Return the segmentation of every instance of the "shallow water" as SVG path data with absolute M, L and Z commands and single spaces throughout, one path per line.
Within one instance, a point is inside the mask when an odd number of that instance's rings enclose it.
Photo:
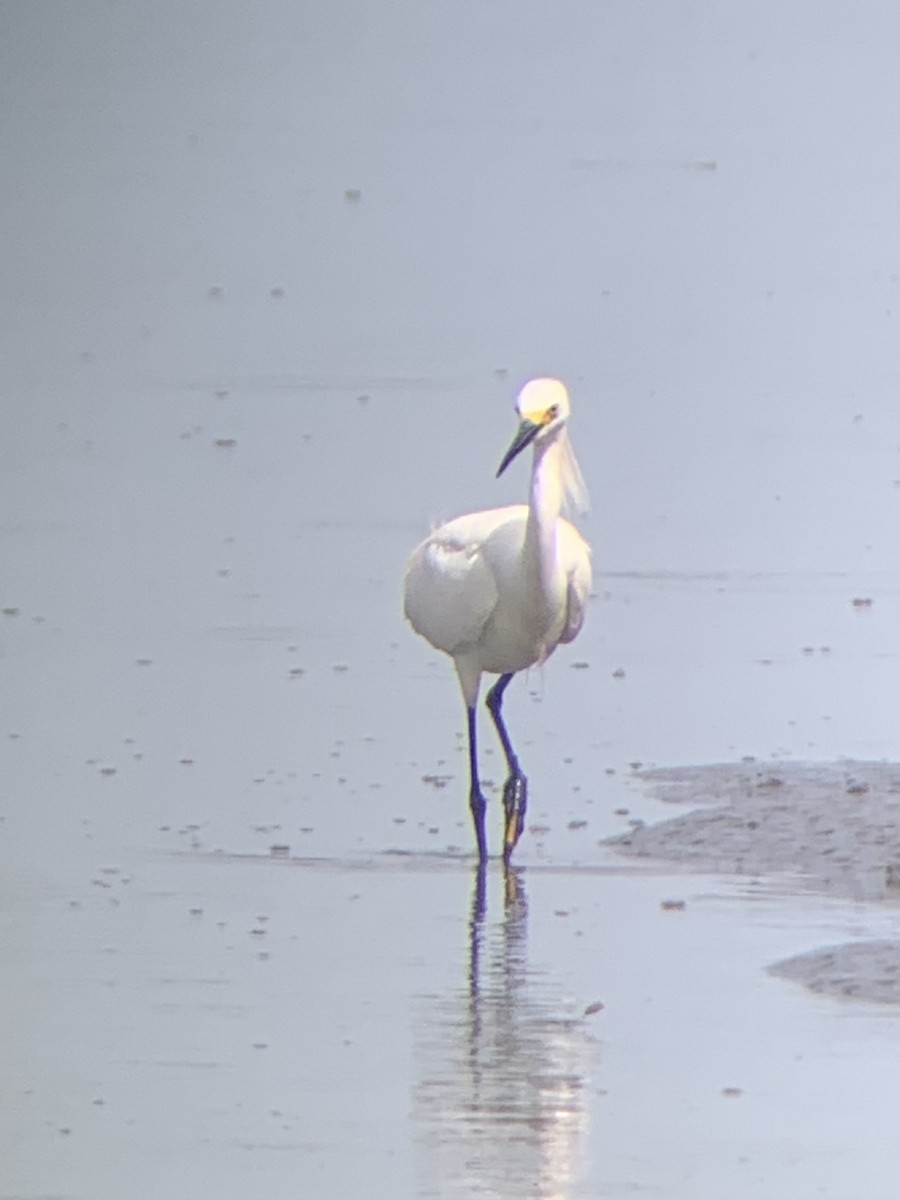
M 876 4 L 850 29 L 843 6 L 817 6 L 813 39 L 803 10 L 764 5 L 747 10 L 573 7 L 561 17 L 535 5 L 384 12 L 280 6 L 153 11 L 128 4 L 7 8 L 1 41 L 7 254 L 0 291 L 6 432 L 0 446 L 2 505 L 2 1002 L 0 1196 L 40 1197 L 537 1196 L 877 1200 L 897 1194 L 897 1009 L 812 995 L 765 968 L 820 946 L 898 936 L 894 906 L 817 894 L 790 877 L 728 878 L 615 858 L 603 838 L 671 814 L 633 765 L 897 758 L 896 397 L 893 325 L 893 109 L 896 9 Z M 525 468 L 494 481 L 518 382 L 540 370 L 572 382 L 572 436 L 594 500 L 595 592 L 582 636 L 508 692 L 508 719 L 532 784 L 528 826 L 511 876 L 473 870 L 459 698 L 449 665 L 405 629 L 398 608 L 403 559 L 433 518 L 522 498 Z M 500 756 L 484 733 L 484 777 L 501 782 Z

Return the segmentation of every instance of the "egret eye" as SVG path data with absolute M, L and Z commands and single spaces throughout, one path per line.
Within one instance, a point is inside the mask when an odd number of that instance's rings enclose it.
M 553 404 L 546 410 L 545 418 L 548 423 L 556 419 L 559 414 L 559 404 Z

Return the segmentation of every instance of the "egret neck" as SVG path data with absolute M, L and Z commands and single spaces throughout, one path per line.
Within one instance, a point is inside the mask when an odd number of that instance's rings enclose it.
M 535 441 L 529 501 L 529 509 L 525 537 L 525 560 L 539 584 L 541 594 L 548 605 L 552 603 L 554 575 L 557 569 L 557 522 L 561 509 L 563 497 L 562 473 L 564 464 L 563 448 L 561 440 L 566 434 L 560 430 L 560 435 L 545 441 Z

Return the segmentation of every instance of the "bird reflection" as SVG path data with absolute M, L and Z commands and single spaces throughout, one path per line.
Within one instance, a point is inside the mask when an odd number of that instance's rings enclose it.
M 464 985 L 448 994 L 428 997 L 418 1040 L 419 1080 L 415 1092 L 423 1196 L 445 1197 L 483 1195 L 512 1200 L 527 1197 L 555 1200 L 568 1196 L 579 1175 L 581 1144 L 586 1127 L 585 1078 L 593 1048 L 581 1021 L 566 1013 L 558 989 L 548 975 L 529 966 L 527 940 L 527 898 L 523 871 L 507 867 L 498 880 L 483 862 L 475 871 L 468 925 L 468 959 Z M 499 918 L 489 919 L 489 889 L 500 884 Z

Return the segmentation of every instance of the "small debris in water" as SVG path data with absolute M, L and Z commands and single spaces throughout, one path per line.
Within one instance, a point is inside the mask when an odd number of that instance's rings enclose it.
M 619 667 L 612 672 L 612 677 L 616 679 L 620 679 L 625 678 L 626 673 L 623 668 Z
M 101 767 L 99 773 L 104 776 L 110 777 L 116 774 L 116 768 L 111 766 L 107 766 L 105 767 Z
M 271 857 L 288 857 L 290 850 L 289 844 L 276 843 L 269 847 Z
M 579 830 L 586 828 L 588 824 L 587 820 L 581 819 L 574 819 L 569 822 L 567 828 L 571 831 Z
M 361 201 L 362 195 L 361 189 L 354 187 L 345 189 L 344 194 L 344 198 L 347 203 L 352 204 L 357 204 Z
M 269 295 L 274 299 L 279 299 L 284 297 L 285 293 L 285 289 L 281 286 L 275 286 L 270 288 Z
M 214 446 L 221 449 L 232 449 L 236 447 L 237 443 L 236 438 L 215 438 L 213 444 Z
M 662 900 L 659 907 L 664 911 L 684 911 L 686 908 L 686 902 L 683 900 L 670 900 Z
M 584 1016 L 589 1016 L 594 1014 L 603 1010 L 605 1006 L 602 1001 L 597 1000 L 587 1005 L 584 1011 Z
M 192 757 L 184 757 L 178 760 L 180 765 L 193 765 L 194 761 Z
M 852 606 L 857 609 L 866 609 L 871 607 L 873 603 L 872 597 L 857 597 L 852 600 Z
M 630 813 L 630 809 L 626 808 L 618 808 L 614 810 L 614 815 L 621 816 L 628 816 Z
M 2 613 L 4 616 L 12 618 L 20 615 L 20 608 L 11 606 L 2 608 Z
M 737 1087 L 724 1087 L 721 1089 L 721 1093 L 724 1097 L 733 1098 L 740 1097 L 743 1093 L 742 1089 Z
M 589 663 L 585 661 L 576 661 L 571 664 L 571 669 L 581 670 L 589 668 Z
M 139 666 L 144 667 L 151 665 L 153 660 L 148 658 L 139 658 L 135 660 L 135 665 Z

